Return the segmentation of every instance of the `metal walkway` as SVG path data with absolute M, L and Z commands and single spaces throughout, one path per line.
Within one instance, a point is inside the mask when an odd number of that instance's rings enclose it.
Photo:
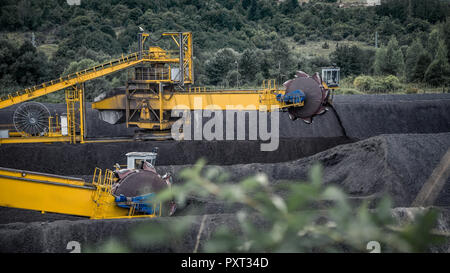
M 10 106 L 61 90 L 68 87 L 75 85 L 100 77 L 116 72 L 123 69 L 131 67 L 142 62 L 153 61 L 152 59 L 147 59 L 150 57 L 148 51 L 145 51 L 141 59 L 139 58 L 140 54 L 138 53 L 134 53 L 126 56 L 122 56 L 122 58 L 112 61 L 87 69 L 73 73 L 63 77 L 28 88 L 0 97 L 0 109 L 2 109 Z

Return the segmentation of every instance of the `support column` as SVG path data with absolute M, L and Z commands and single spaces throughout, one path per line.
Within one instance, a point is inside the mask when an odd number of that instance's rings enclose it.
M 129 122 L 130 114 L 129 116 L 130 106 L 130 101 L 129 88 L 129 84 L 127 80 L 126 87 L 126 127 L 129 128 Z
M 162 82 L 160 82 L 159 85 L 159 109 L 160 107 L 159 111 L 159 115 L 160 129 L 162 128 L 163 116 L 163 88 L 164 86 Z
M 84 143 L 85 133 L 86 132 L 84 127 L 85 123 L 85 106 L 84 87 L 84 82 L 79 89 L 78 92 L 79 105 L 80 119 L 80 143 Z

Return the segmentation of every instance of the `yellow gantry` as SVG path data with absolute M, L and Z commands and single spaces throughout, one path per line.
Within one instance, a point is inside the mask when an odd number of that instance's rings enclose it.
M 148 34 L 142 33 L 140 51 L 100 65 L 71 74 L 42 84 L 0 97 L 0 109 L 4 108 L 61 90 L 66 89 L 68 136 L 56 133 L 49 133 L 43 136 L 33 137 L 15 137 L 0 139 L 0 143 L 50 142 L 65 141 L 73 143 L 79 142 L 84 143 L 84 82 L 144 63 L 152 64 L 151 68 L 158 72 L 151 76 L 134 79 L 135 83 L 140 85 L 155 86 L 160 85 L 156 92 L 129 92 L 128 87 L 126 93 L 107 98 L 92 104 L 92 109 L 105 110 L 126 110 L 127 120 L 127 125 L 132 124 L 144 129 L 152 129 L 165 130 L 170 128 L 172 122 L 165 118 L 164 112 L 181 107 L 193 110 L 205 109 L 216 110 L 265 110 L 269 111 L 289 107 L 302 107 L 304 102 L 292 103 L 285 103 L 281 101 L 277 101 L 276 96 L 286 92 L 277 88 L 274 80 L 265 80 L 261 89 L 257 90 L 223 90 L 211 91 L 204 88 L 195 87 L 173 92 L 164 91 L 164 86 L 171 85 L 188 86 L 194 83 L 193 70 L 193 48 L 191 32 L 168 32 L 161 35 L 171 37 L 179 50 L 164 50 L 160 47 L 152 46 L 147 50 L 143 50 L 143 44 Z M 140 111 L 140 121 L 129 120 L 131 110 Z M 75 113 L 75 103 L 79 104 L 80 120 L 77 125 Z M 153 121 L 150 117 L 150 111 L 159 120 Z M 175 72 L 178 75 L 170 75 Z
M 160 85 L 157 91 L 142 90 L 141 92 L 131 92 L 127 89 L 125 94 L 118 94 L 93 103 L 91 107 L 98 110 L 124 110 L 126 114 L 127 126 L 132 125 L 136 126 L 142 129 L 159 130 L 165 130 L 170 129 L 174 121 L 169 119 L 163 113 L 175 110 L 210 110 L 215 111 L 219 110 L 256 111 L 275 111 L 289 107 L 300 107 L 304 105 L 304 101 L 300 101 L 296 103 L 286 103 L 281 100 L 277 100 L 277 95 L 284 95 L 286 90 L 279 90 L 276 85 L 274 80 L 264 80 L 261 89 L 255 90 L 210 90 L 198 87 L 189 88 L 184 91 L 162 91 L 165 89 Z M 140 115 L 139 120 L 131 120 L 129 117 L 134 115 L 139 109 Z M 155 114 L 157 120 L 151 118 L 151 111 Z
M 149 49 L 127 55 L 115 60 L 87 69 L 56 79 L 0 97 L 0 109 L 16 104 L 30 100 L 73 86 L 128 68 L 129 68 L 141 63 L 163 63 L 172 64 L 180 63 L 179 51 L 167 51 L 157 47 L 150 47 Z M 185 58 L 182 58 L 183 66 L 189 68 L 185 70 L 185 83 L 193 83 L 193 78 L 192 59 L 193 55 L 192 42 L 192 34 L 189 32 L 176 32 L 172 33 L 163 33 L 162 36 L 172 36 L 176 42 L 175 37 L 178 35 L 182 37 L 185 47 L 181 49 Z M 165 82 L 172 82 L 170 76 Z
M 200 110 L 204 109 L 217 110 L 261 110 L 264 106 L 268 111 L 276 109 L 294 106 L 302 106 L 303 102 L 296 104 L 287 104 L 276 101 L 276 97 L 274 93 L 255 90 L 237 90 L 235 91 L 199 92 L 195 93 L 185 92 L 174 92 L 166 95 L 162 95 L 162 103 L 160 103 L 159 96 L 150 94 L 134 94 L 129 106 L 131 110 L 139 107 L 140 100 L 146 100 L 149 107 L 153 109 L 168 111 L 181 107 L 185 107 L 191 110 Z M 119 94 L 112 97 L 104 99 L 100 101 L 92 103 L 92 108 L 100 110 L 125 110 L 127 101 L 125 94 Z M 280 90 L 279 93 L 285 93 Z

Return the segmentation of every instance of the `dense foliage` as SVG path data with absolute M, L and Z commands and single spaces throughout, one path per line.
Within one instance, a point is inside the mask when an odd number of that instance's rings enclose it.
M 300 3 L 295 0 L 278 1 L 272 0 L 108 0 L 81 1 L 81 5 L 68 5 L 66 0 L 2 0 L 0 6 L 0 93 L 8 93 L 15 89 L 58 77 L 71 67 L 81 67 L 76 64 L 100 63 L 123 54 L 136 51 L 137 47 L 136 35 L 140 26 L 152 34 L 152 40 L 156 41 L 161 33 L 167 31 L 192 31 L 194 35 L 195 75 L 197 84 L 229 86 L 259 85 L 263 78 L 275 78 L 282 82 L 291 76 L 298 68 L 310 73 L 333 63 L 341 67 L 344 75 L 377 74 L 393 74 L 405 81 L 426 82 L 435 85 L 443 85 L 447 81 L 450 43 L 449 3 L 437 0 L 428 1 L 416 0 L 407 1 L 391 0 L 378 7 L 364 7 L 338 8 L 338 1 L 325 1 L 313 0 L 308 3 Z M 307 56 L 295 49 L 299 46 L 312 41 L 350 41 L 359 42 L 354 46 L 340 44 L 330 56 Z M 120 83 L 121 75 L 112 75 L 96 87 L 105 90 Z M 374 32 L 378 33 L 380 49 L 374 49 Z M 91 98 L 99 91 L 93 87 L 89 87 L 93 93 Z M 413 46 L 418 50 L 407 50 Z M 330 47 L 325 42 L 323 48 Z

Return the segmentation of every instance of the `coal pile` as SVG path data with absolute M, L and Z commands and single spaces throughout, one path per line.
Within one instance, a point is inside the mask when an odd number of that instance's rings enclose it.
M 211 164 L 229 173 L 231 183 L 260 172 L 265 173 L 274 185 L 284 180 L 300 183 L 307 178 L 308 171 L 313 164 L 320 163 L 323 167 L 323 183 L 338 185 L 356 200 L 368 200 L 372 206 L 384 195 L 391 196 L 395 208 L 393 212 L 399 220 L 404 220 L 416 209 L 410 206 L 418 193 L 450 146 L 450 94 L 416 95 L 336 96 L 334 102 L 335 111 L 330 111 L 314 119 L 314 123 L 309 126 L 300 121 L 290 121 L 285 113 L 280 114 L 280 148 L 273 152 L 261 152 L 259 141 L 158 141 L 86 144 L 81 145 L 51 144 L 0 145 L 0 166 L 12 168 L 89 178 L 95 167 L 111 168 L 114 163 L 125 163 L 125 153 L 132 151 L 149 151 L 156 146 L 161 149 L 156 168 L 160 173 L 173 172 L 175 183 L 184 183 L 177 175 L 181 169 L 191 166 L 202 156 Z M 180 207 L 174 218 L 103 220 L 81 220 L 77 217 L 4 208 L 0 208 L 0 252 L 67 252 L 66 243 L 73 240 L 95 248 L 113 237 L 126 244 L 130 230 L 148 221 L 176 222 L 177 217 L 185 217 L 193 222 L 189 232 L 182 241 L 167 242 L 164 248 L 152 246 L 132 246 L 131 250 L 146 252 L 191 252 L 194 247 L 201 219 L 207 214 L 205 232 L 200 244 L 220 225 L 236 226 L 236 212 L 240 206 L 229 206 L 215 200 L 201 199 L 191 196 L 185 207 Z M 97 113 L 93 110 L 88 110 L 88 136 L 93 137 L 118 136 L 131 136 L 135 130 L 119 125 L 110 125 L 96 118 Z M 438 229 L 444 231 L 450 228 L 450 180 L 445 185 L 433 205 L 442 211 Z M 12 114 L 12 108 L 0 111 L 1 123 Z M 432 251 L 449 252 L 448 246 Z M 51 106 L 64 112 L 64 106 Z
M 354 198 L 377 201 L 381 196 L 387 195 L 392 197 L 394 207 L 409 207 L 426 181 L 437 166 L 444 155 L 450 147 L 450 133 L 435 134 L 382 135 L 346 145 L 341 145 L 309 157 L 287 162 L 261 164 L 263 163 L 242 164 L 227 166 L 214 166 L 230 174 L 230 181 L 239 181 L 246 177 L 260 173 L 265 173 L 271 182 L 275 184 L 283 180 L 288 180 L 294 183 L 300 183 L 307 180 L 309 171 L 313 164 L 320 163 L 323 167 L 323 183 L 339 186 Z M 450 206 L 450 178 L 433 205 L 446 207 Z M 156 167 L 160 173 L 170 172 L 176 174 L 188 166 L 162 166 Z M 192 206 L 210 212 L 212 204 L 203 202 L 199 200 L 192 200 Z M 175 175 L 175 183 L 183 183 Z

